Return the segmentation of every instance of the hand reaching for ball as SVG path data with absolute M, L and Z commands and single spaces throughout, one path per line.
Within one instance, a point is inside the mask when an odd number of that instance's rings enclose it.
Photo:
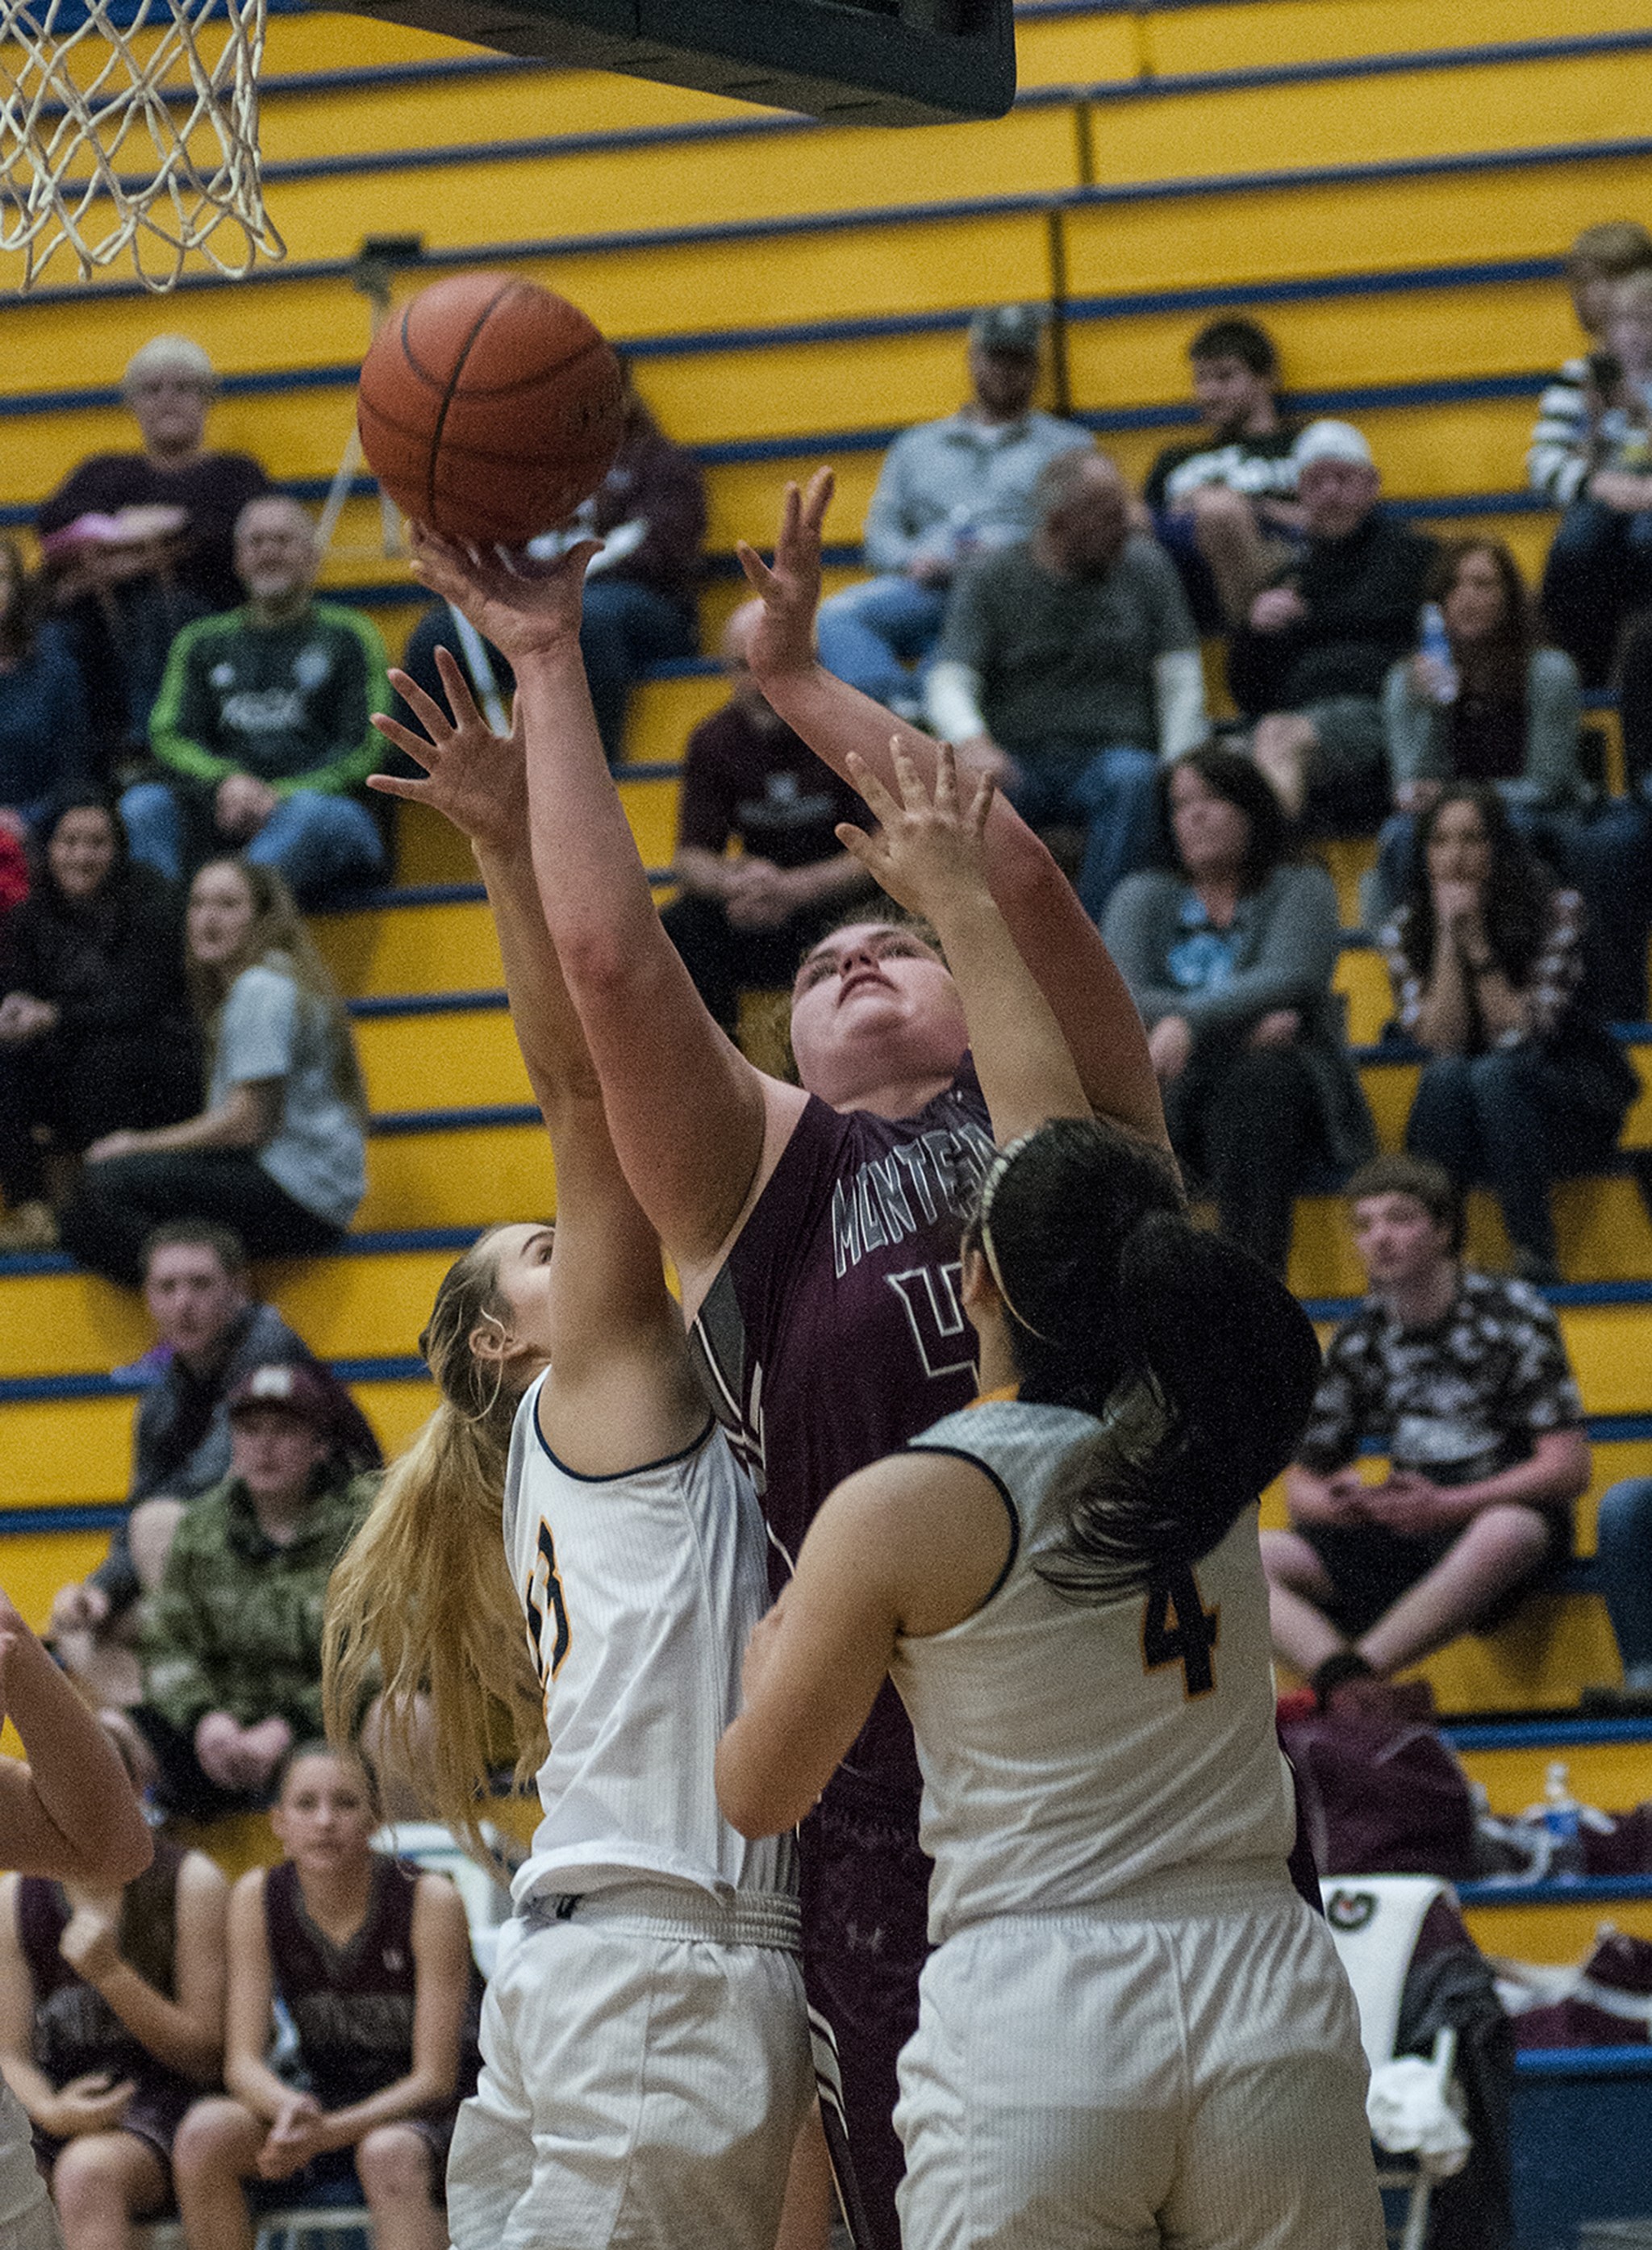
M 578 651 L 583 577 L 588 562 L 599 550 L 599 542 L 583 540 L 556 560 L 539 561 L 521 553 L 506 559 L 496 552 L 468 550 L 416 523 L 410 527 L 413 569 L 423 583 L 458 608 L 517 669 L 535 657 Z
M 460 665 L 448 649 L 439 646 L 434 653 L 450 707 L 445 711 L 405 673 L 393 668 L 390 681 L 425 730 L 423 735 L 380 714 L 372 721 L 381 733 L 424 770 L 424 779 L 379 773 L 369 776 L 368 785 L 379 792 L 431 804 L 482 852 L 526 847 L 528 832 L 525 743 L 520 713 L 513 714 L 513 732 L 506 738 L 494 734 L 478 708 Z

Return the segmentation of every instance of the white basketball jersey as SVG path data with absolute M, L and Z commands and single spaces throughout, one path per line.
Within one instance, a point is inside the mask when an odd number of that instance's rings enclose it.
M 987 1403 L 943 1418 L 913 1444 L 973 1460 L 1000 1486 L 1016 1533 L 1002 1582 L 978 1612 L 948 1632 L 900 1639 L 891 1672 L 912 1721 L 923 1778 L 922 1844 L 933 1859 L 929 1934 L 937 1943 L 967 1923 L 996 1915 L 1104 1908 L 1109 1896 L 1168 1869 L 1212 1862 L 1284 1859 L 1294 1841 L 1294 1799 L 1276 1733 L 1268 1610 L 1255 1508 L 1245 1510 L 1219 1545 L 1193 1569 L 1125 1598 L 1084 1603 L 1056 1592 L 1035 1567 L 1062 1536 L 1047 1497 L 1053 1474 L 1073 1445 L 1098 1430 L 1093 1418 L 1069 1409 L 1008 1401 Z
M 713 1757 L 720 1735 L 740 1708 L 740 1673 L 749 1631 L 767 1605 L 765 1534 L 753 1490 L 716 1425 L 681 1454 L 611 1478 L 581 1477 L 554 1459 L 539 1430 L 537 1382 L 524 1398 L 513 1430 L 504 1507 L 505 1542 L 545 1694 L 549 1752 L 537 1780 L 543 1817 L 513 1890 L 519 1905 L 537 1891 L 585 1892 L 641 1880 L 681 1881 L 722 1897 L 737 1891 L 789 1892 L 795 1888 L 792 1838 L 747 1842 L 720 1817 L 713 1786 Z

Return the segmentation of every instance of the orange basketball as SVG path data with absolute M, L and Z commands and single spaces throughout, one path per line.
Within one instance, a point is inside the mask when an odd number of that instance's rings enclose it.
M 564 521 L 602 481 L 619 449 L 623 422 L 622 377 L 616 355 L 580 308 L 549 291 L 501 273 L 482 272 L 455 276 L 426 286 L 384 323 L 362 364 L 357 423 L 367 460 L 382 487 L 407 516 L 457 542 L 516 547 Z

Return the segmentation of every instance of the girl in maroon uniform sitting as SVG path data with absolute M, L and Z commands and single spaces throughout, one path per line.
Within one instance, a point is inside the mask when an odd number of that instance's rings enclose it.
M 175 2154 L 177 2200 L 191 2250 L 252 2250 L 253 2227 L 243 2182 L 264 2206 L 365 2201 L 379 2250 L 444 2250 L 448 2235 L 440 2196 L 456 2105 L 474 2081 L 475 1977 L 464 1908 L 451 1882 L 376 1854 L 370 1840 L 379 1818 L 373 1784 L 363 1765 L 322 1745 L 306 1745 L 290 1757 L 271 1822 L 288 1856 L 279 1867 L 244 1875 L 230 1898 L 226 2094 L 197 2102 L 179 2130 Z M 270 2061 L 273 2005 L 279 2002 L 296 2038 L 295 2073 L 282 2078 Z
M 131 2223 L 165 2211 L 170 2198 L 172 2137 L 196 2092 L 217 2082 L 223 2049 L 225 1908 L 230 1887 L 210 1859 L 158 1838 L 150 1866 L 122 1888 L 30 1874 L 0 1880 L 0 2070 L 30 2115 L 38 2159 L 47 2171 L 68 2250 L 119 2250 L 131 2240 Z

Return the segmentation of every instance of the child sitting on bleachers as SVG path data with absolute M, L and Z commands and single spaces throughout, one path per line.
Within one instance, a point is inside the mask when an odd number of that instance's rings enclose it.
M 163 2212 L 170 2202 L 172 2139 L 195 2094 L 217 2081 L 223 2049 L 226 1881 L 210 1859 L 157 1837 L 152 1865 L 121 1890 L 106 1892 L 38 1875 L 8 1875 L 0 1881 L 0 2069 L 32 2123 L 37 2158 L 48 2174 L 67 2250 L 103 2250 L 129 2236 L 132 2222 Z
M 446 2153 L 458 2102 L 472 2089 L 478 2064 L 474 2037 L 480 1996 L 463 1906 L 451 1882 L 375 1853 L 370 1841 L 380 1818 L 374 1780 L 360 1760 L 312 1742 L 288 1759 L 272 1824 L 288 1856 L 276 1867 L 244 1875 L 230 1901 L 225 2095 L 208 2097 L 192 2108 L 178 2134 L 176 2160 L 177 2200 L 191 2250 L 251 2250 L 253 2228 L 244 2184 L 261 2208 L 366 2203 L 378 2250 L 445 2250 L 447 2236 L 442 2198 Z M 272 2019 L 284 2033 L 272 2053 Z

